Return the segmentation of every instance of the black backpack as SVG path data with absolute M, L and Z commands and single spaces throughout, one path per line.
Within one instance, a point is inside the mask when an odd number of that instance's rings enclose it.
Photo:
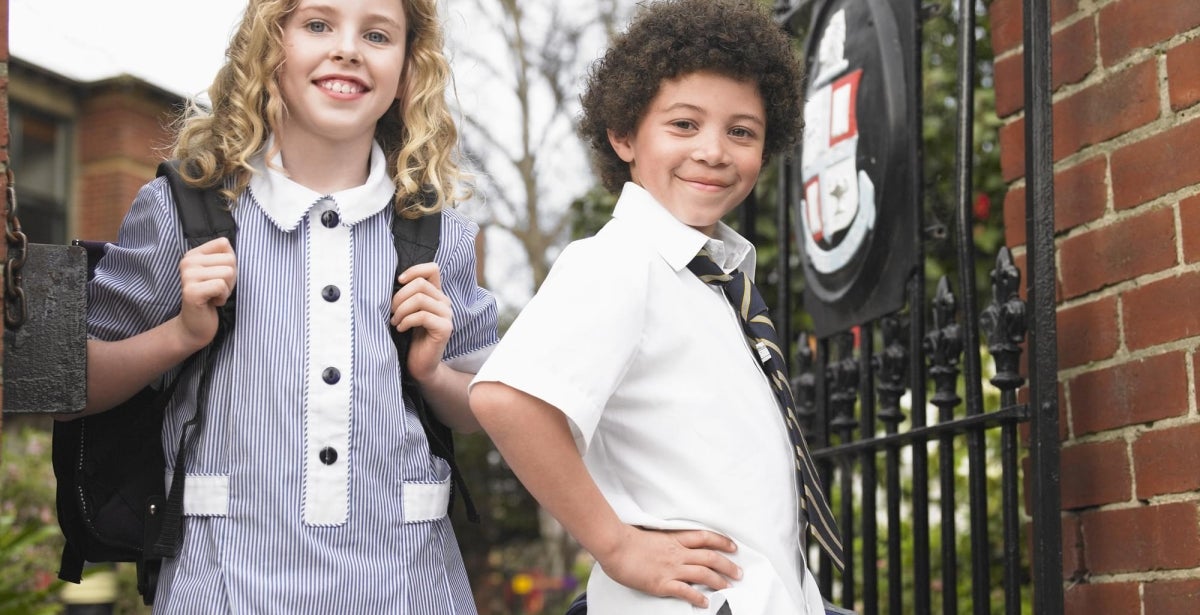
M 213 361 L 234 324 L 236 291 L 218 311 L 218 331 L 209 345 L 185 360 L 179 374 L 200 368 L 195 415 L 183 426 L 170 493 L 165 493 L 162 434 L 163 412 L 179 380 L 178 374 L 162 391 L 147 387 L 128 400 L 107 411 L 74 420 L 55 422 L 53 432 L 52 457 L 57 484 L 57 509 L 59 524 L 66 540 L 58 577 L 78 584 L 85 562 L 137 562 L 138 590 L 146 604 L 153 603 L 162 557 L 175 557 L 181 544 L 183 497 L 186 463 L 193 439 L 189 435 L 202 429 Z M 189 249 L 221 236 L 236 246 L 236 224 L 218 188 L 198 189 L 186 184 L 179 173 L 177 160 L 160 163 L 157 176 L 167 176 Z M 448 461 L 452 473 L 451 510 L 455 492 L 461 492 L 469 521 L 478 522 L 479 518 L 454 459 L 452 431 L 433 417 L 406 369 L 402 369 L 404 398 L 415 409 L 426 432 L 431 452 Z M 441 215 L 427 215 L 414 220 L 395 215 L 392 230 L 398 259 L 397 274 L 412 265 L 433 260 L 439 241 Z M 88 251 L 89 278 L 108 244 L 101 242 L 75 241 Z M 412 336 L 392 331 L 402 365 Z

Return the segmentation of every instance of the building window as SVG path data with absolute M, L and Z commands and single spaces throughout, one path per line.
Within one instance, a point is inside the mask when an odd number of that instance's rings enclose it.
M 10 119 L 10 155 L 18 201 L 18 217 L 30 242 L 66 244 L 68 229 L 67 209 L 69 189 L 69 123 L 65 120 L 12 103 Z

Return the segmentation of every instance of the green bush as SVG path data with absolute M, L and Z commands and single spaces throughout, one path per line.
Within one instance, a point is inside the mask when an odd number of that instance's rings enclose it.
M 63 539 L 58 529 L 54 512 L 54 495 L 55 483 L 50 458 L 50 433 L 47 427 L 36 422 L 23 420 L 6 420 L 0 464 L 0 615 L 56 613 L 59 609 L 56 597 L 61 582 L 56 577 Z

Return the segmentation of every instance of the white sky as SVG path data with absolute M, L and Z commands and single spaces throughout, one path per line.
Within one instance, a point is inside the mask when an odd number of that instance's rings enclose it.
M 77 80 L 89 81 L 128 73 L 181 95 L 194 95 L 205 90 L 220 66 L 230 33 L 241 16 L 246 0 L 10 0 L 10 54 Z

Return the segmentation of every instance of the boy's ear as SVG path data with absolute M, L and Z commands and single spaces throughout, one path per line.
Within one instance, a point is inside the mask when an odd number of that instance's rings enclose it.
M 612 147 L 617 154 L 625 163 L 633 163 L 633 149 L 630 135 L 619 135 L 611 129 L 607 131 L 608 139 Z

